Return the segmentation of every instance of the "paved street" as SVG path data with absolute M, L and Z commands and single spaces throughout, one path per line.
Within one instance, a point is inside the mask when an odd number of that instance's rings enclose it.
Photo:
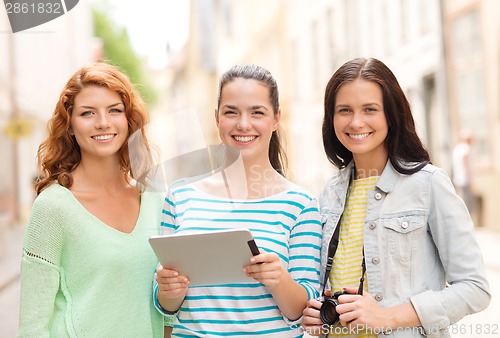
M 8 338 L 15 337 L 17 332 L 18 324 L 19 305 L 19 301 L 20 283 L 18 278 L 16 281 L 10 284 L 6 287 L 0 292 L 0 338 Z
M 478 240 L 482 248 L 488 276 L 493 297 L 490 306 L 483 312 L 465 317 L 463 320 L 451 327 L 452 337 L 457 338 L 477 338 L 500 337 L 500 286 L 500 261 L 498 258 L 500 255 L 500 232 L 493 232 L 480 229 L 477 233 Z M 7 236 L 7 244 L 9 252 L 0 259 L 0 338 L 12 338 L 16 335 L 18 324 L 20 283 L 19 278 L 19 259 L 21 251 L 22 235 L 22 229 L 18 229 Z
M 19 278 L 20 270 L 20 260 L 22 249 L 23 229 L 20 225 L 16 227 L 8 228 L 10 230 L 0 234 L 0 263 L 0 338 L 8 338 L 15 337 L 18 327 L 20 282 Z
M 493 232 L 482 230 L 476 232 L 479 243 L 482 249 L 489 282 L 492 295 L 491 303 L 487 309 L 479 313 L 472 315 L 466 317 L 454 326 L 451 327 L 452 337 L 477 338 L 500 337 L 500 262 L 499 258 L 500 254 L 500 232 Z

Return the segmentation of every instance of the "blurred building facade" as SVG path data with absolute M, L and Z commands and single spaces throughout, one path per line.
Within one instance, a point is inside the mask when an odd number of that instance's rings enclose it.
M 171 58 L 169 91 L 167 95 L 170 99 L 170 111 L 177 111 L 192 107 L 197 111 L 201 124 L 205 127 L 207 142 L 212 144 L 220 142 L 215 128 L 214 111 L 217 99 L 217 88 L 218 76 L 234 64 L 243 62 L 259 64 L 269 69 L 277 79 L 279 83 L 288 83 L 283 77 L 286 72 L 286 64 L 281 63 L 287 54 L 284 45 L 285 38 L 283 23 L 284 18 L 280 13 L 285 10 L 285 2 L 280 0 L 275 1 L 255 0 L 243 0 L 236 2 L 228 0 L 217 1 L 211 0 L 191 0 L 190 12 L 190 36 L 184 48 L 176 55 Z M 282 97 L 281 103 L 285 102 Z
M 472 135 L 472 190 L 479 197 L 476 201 L 476 222 L 500 230 L 498 201 L 500 200 L 500 97 L 500 29 L 500 2 L 493 0 L 443 0 L 443 23 L 445 39 L 445 55 L 449 101 L 451 134 L 454 145 L 458 140 L 459 131 L 468 130 Z
M 54 20 L 40 26 L 13 34 L 5 11 L 0 11 L 0 149 L 2 156 L 0 170 L 0 231 L 11 224 L 23 223 L 32 204 L 34 196 L 33 181 L 36 175 L 36 152 L 40 143 L 47 135 L 47 122 L 51 116 L 63 86 L 77 68 L 93 60 L 93 49 L 88 47 L 94 45 L 91 12 L 88 4 L 83 1 L 68 13 Z
M 499 27 L 500 3 L 494 0 L 318 0 L 313 3 L 301 0 L 238 0 L 191 0 L 190 37 L 183 52 L 177 56 L 170 78 L 170 95 L 173 110 L 195 107 L 208 131 L 208 139 L 218 142 L 213 113 L 216 103 L 218 76 L 232 65 L 240 63 L 256 63 L 270 70 L 278 81 L 283 114 L 281 123 L 286 139 L 290 166 L 289 177 L 298 183 L 306 186 L 317 194 L 334 169 L 326 160 L 323 149 L 321 134 L 324 89 L 333 72 L 346 61 L 358 56 L 379 58 L 393 70 L 410 101 L 419 134 L 430 151 L 433 162 L 451 172 L 451 150 L 457 139 L 460 128 L 471 127 L 477 141 L 474 150 L 476 154 L 474 184 L 477 193 L 483 199 L 481 224 L 500 229 L 495 221 L 500 215 L 500 210 L 492 205 L 499 199 L 500 173 L 500 121 L 498 92 L 500 88 L 499 55 L 500 44 Z
M 301 158 L 297 163 L 297 168 L 300 172 L 296 179 L 307 179 L 303 182 L 317 191 L 325 183 L 325 168 L 334 169 L 325 159 L 321 134 L 324 91 L 328 81 L 336 69 L 346 61 L 359 56 L 379 58 L 392 69 L 412 104 L 413 111 L 418 133 L 427 145 L 435 162 L 445 166 L 447 161 L 443 155 L 447 146 L 445 137 L 449 132 L 446 121 L 447 117 L 445 97 L 446 90 L 441 55 L 442 47 L 439 12 L 439 2 L 433 0 L 413 1 L 321 1 L 315 6 L 308 6 L 304 1 L 296 0 L 292 9 L 288 13 L 289 48 L 292 59 L 291 65 L 293 102 L 290 107 L 290 112 L 296 122 L 289 127 L 297 137 L 303 133 L 309 136 L 304 141 L 304 137 L 293 138 L 300 141 L 291 149 L 293 158 Z M 299 26 L 296 22 L 306 22 Z M 311 149 L 319 150 L 313 153 Z

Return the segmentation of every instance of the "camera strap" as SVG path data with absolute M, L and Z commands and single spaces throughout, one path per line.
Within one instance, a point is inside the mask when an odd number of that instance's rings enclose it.
M 330 241 L 328 249 L 328 256 L 323 284 L 323 288 L 322 295 L 324 296 L 325 291 L 327 283 L 331 270 L 333 263 L 333 259 L 337 249 L 339 241 L 340 225 L 341 220 L 342 216 L 341 216 L 338 222 L 335 230 L 331 240 Z M 366 269 L 364 250 L 363 246 L 362 269 L 362 273 L 358 290 L 357 294 L 362 295 L 363 291 Z
M 366 269 L 365 258 L 364 250 L 364 246 L 363 247 L 362 267 L 362 274 L 360 279 L 360 283 L 359 285 L 357 294 L 360 295 L 364 294 L 363 293 L 363 286 L 365 278 Z
M 323 287 L 322 296 L 325 296 L 325 291 L 327 283 L 331 270 L 333 263 L 333 259 L 338 247 L 340 231 L 342 216 L 343 218 L 343 212 L 339 218 L 334 232 L 328 246 L 328 256 L 325 270 L 325 274 L 323 283 Z M 362 295 L 363 291 L 364 278 L 366 270 L 364 248 L 363 246 L 362 269 L 362 273 L 358 290 L 357 294 Z M 351 173 L 348 188 L 348 192 L 351 187 L 351 184 L 355 171 L 354 167 Z M 347 202 L 348 194 L 347 192 L 344 207 Z
M 331 270 L 333 262 L 333 259 L 337 249 L 339 241 L 340 227 L 341 220 L 343 214 L 342 214 L 339 219 L 333 235 L 330 241 L 328 248 L 328 256 L 326 266 L 324 279 L 323 284 L 323 288 L 322 295 L 324 296 L 325 291 L 327 283 Z

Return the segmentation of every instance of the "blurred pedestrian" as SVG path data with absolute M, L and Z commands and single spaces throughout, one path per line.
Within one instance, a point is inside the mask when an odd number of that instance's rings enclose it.
M 471 185 L 472 179 L 472 166 L 471 155 L 472 135 L 468 130 L 462 129 L 459 134 L 459 140 L 453 149 L 452 154 L 452 172 L 453 182 L 458 193 L 464 201 L 470 212 L 474 212 L 474 196 Z
M 315 335 L 332 333 L 333 337 L 347 333 L 349 337 L 381 337 L 386 333 L 393 337 L 450 337 L 448 327 L 467 315 L 483 310 L 489 303 L 491 297 L 480 250 L 473 233 L 474 229 L 468 210 L 455 191 L 446 172 L 430 163 L 429 155 L 417 135 L 409 103 L 395 76 L 387 66 L 377 59 L 358 58 L 347 62 L 334 73 L 327 85 L 325 93 L 325 112 L 323 126 L 323 142 L 328 159 L 339 169 L 327 183 L 320 197 L 320 211 L 323 224 L 322 267 L 322 278 L 325 301 L 310 300 L 304 312 L 303 325 L 305 330 Z
M 149 147 L 144 132 L 147 116 L 146 106 L 125 75 L 112 65 L 97 63 L 80 69 L 71 77 L 63 89 L 49 124 L 49 134 L 38 150 L 39 179 L 35 185 L 37 196 L 26 228 L 21 267 L 21 301 L 19 337 L 163 337 L 163 319 L 153 306 L 151 275 L 155 269 L 157 260 L 148 243 L 148 238 L 158 233 L 162 200 L 161 195 L 145 191 L 144 174 L 150 165 Z M 141 133 L 143 138 L 142 149 L 134 150 L 135 161 L 143 166 L 141 170 L 131 166 L 128 141 L 133 132 Z

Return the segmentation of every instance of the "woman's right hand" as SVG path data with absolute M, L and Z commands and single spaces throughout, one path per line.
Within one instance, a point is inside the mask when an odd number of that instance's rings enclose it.
M 161 304 L 161 300 L 177 299 L 183 299 L 187 292 L 189 284 L 189 279 L 185 276 L 180 275 L 177 271 L 169 269 L 163 268 L 160 264 L 157 268 L 156 280 L 158 283 L 158 298 Z
M 324 331 L 329 329 L 328 325 L 323 323 L 320 317 L 320 309 L 323 303 L 317 299 L 310 299 L 307 303 L 306 307 L 303 312 L 302 323 L 302 327 L 307 334 L 314 336 L 318 336 L 324 332 Z M 331 290 L 325 290 L 325 296 L 329 297 L 333 296 Z
M 315 299 L 310 299 L 307 303 L 307 307 L 303 310 L 302 325 L 304 331 L 310 335 L 315 336 L 319 336 L 322 332 L 323 324 L 320 318 L 320 308 L 322 304 L 319 300 Z

